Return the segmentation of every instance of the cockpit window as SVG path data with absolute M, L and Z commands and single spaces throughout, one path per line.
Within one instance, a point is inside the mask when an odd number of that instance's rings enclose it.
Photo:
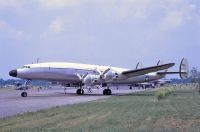
M 23 68 L 30 68 L 30 66 L 23 66 Z

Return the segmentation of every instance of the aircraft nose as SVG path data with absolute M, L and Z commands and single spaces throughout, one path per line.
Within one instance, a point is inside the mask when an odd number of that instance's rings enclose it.
M 13 77 L 17 77 L 17 70 L 15 69 L 16 70 L 11 70 L 9 73 L 9 75 Z

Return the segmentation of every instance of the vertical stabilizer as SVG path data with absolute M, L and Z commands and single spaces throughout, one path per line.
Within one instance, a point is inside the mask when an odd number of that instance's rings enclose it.
M 183 80 L 184 79 L 188 78 L 189 72 L 189 66 L 188 62 L 186 58 L 183 58 L 180 64 L 179 70 L 180 74 L 180 76 Z

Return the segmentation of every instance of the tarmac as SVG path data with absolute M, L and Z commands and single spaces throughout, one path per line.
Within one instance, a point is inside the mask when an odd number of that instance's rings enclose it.
M 92 101 L 100 99 L 104 99 L 109 97 L 122 95 L 135 92 L 142 91 L 135 88 L 131 90 L 126 87 L 118 87 L 118 89 L 115 87 L 112 88 L 112 96 L 108 96 L 102 95 L 103 89 L 92 89 L 92 92 L 88 91 L 90 90 L 85 89 L 85 94 L 83 95 L 77 95 L 76 93 L 76 89 L 71 88 L 64 91 L 64 89 L 58 88 L 54 89 L 42 90 L 38 91 L 33 89 L 27 90 L 28 96 L 29 97 L 21 97 L 21 93 L 22 91 L 11 89 L 0 89 L 0 118 L 22 114 L 28 112 L 34 112 L 39 110 L 51 108 L 53 107 L 66 105 L 75 104 Z

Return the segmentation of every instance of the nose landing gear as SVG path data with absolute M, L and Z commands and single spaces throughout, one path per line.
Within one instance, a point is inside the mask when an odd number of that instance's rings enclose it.
M 30 81 L 31 80 L 27 80 L 24 85 L 23 88 L 24 91 L 21 93 L 21 97 L 27 97 L 28 94 L 27 94 L 26 90 L 28 89 L 27 86 Z
M 112 93 L 111 89 L 108 88 L 103 90 L 103 95 L 112 95 Z
M 21 93 L 22 98 L 23 97 L 27 97 L 27 91 L 26 93 L 25 91 Z

